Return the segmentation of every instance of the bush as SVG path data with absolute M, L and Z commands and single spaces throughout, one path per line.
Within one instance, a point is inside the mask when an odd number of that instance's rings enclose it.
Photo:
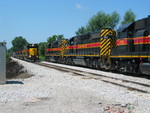
M 45 56 L 40 55 L 39 58 L 39 60 L 45 60 Z
M 11 60 L 10 55 L 9 53 L 6 53 L 6 61 L 7 63 Z

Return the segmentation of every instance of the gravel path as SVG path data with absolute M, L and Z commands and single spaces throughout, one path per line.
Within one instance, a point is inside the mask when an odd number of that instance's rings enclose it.
M 7 81 L 7 84 L 3 85 L 0 85 L 0 113 L 120 113 L 135 113 L 150 113 L 150 95 L 142 93 L 132 91 L 110 84 L 100 81 L 92 79 L 85 78 L 80 76 L 76 76 L 71 73 L 67 73 L 52 69 L 40 66 L 27 62 L 13 59 L 18 62 L 24 66 L 24 70 L 28 70 L 28 73 L 35 75 L 25 79 L 15 79 Z M 141 79 L 144 83 L 145 81 L 149 82 L 149 80 Z M 112 76 L 110 73 L 108 75 Z

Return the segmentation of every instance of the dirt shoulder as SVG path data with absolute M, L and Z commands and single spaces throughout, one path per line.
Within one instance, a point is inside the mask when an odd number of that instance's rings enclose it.
M 6 78 L 9 79 L 15 79 L 22 78 L 20 79 L 26 78 L 28 78 L 34 75 L 27 73 L 27 71 L 23 70 L 24 67 L 22 65 L 15 61 L 12 60 L 6 64 Z

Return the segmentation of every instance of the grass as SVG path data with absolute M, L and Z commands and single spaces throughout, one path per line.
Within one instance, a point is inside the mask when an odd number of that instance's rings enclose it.
M 39 60 L 45 60 L 45 56 L 40 55 L 39 58 Z

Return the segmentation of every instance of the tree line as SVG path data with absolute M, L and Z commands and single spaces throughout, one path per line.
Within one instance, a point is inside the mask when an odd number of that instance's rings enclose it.
M 100 11 L 95 15 L 91 17 L 93 18 L 90 18 L 87 24 L 88 25 L 82 26 L 79 28 L 78 29 L 75 33 L 77 35 L 85 34 L 86 33 L 96 31 L 101 29 L 102 28 L 109 28 L 114 29 L 118 26 L 120 19 L 121 19 L 119 14 L 115 11 L 110 14 L 106 14 L 105 12 L 101 11 Z M 129 23 L 135 21 L 136 16 L 132 10 L 130 9 L 126 11 L 122 21 L 121 24 L 121 25 Z
M 102 28 L 110 28 L 114 29 L 118 26 L 120 19 L 120 15 L 115 11 L 110 14 L 106 14 L 105 12 L 101 11 L 99 11 L 99 12 L 91 17 L 88 22 L 87 25 L 83 26 L 82 26 L 79 28 L 78 29 L 75 33 L 77 35 L 85 34 L 86 33 L 96 31 Z M 26 39 L 21 36 L 17 36 L 19 37 L 15 37 L 12 41 L 12 49 L 11 47 L 8 51 L 9 53 L 23 50 L 29 43 Z M 45 52 L 45 50 L 48 44 L 54 42 L 54 41 L 58 41 L 64 39 L 65 39 L 63 35 L 62 34 L 60 35 L 54 35 L 47 38 L 47 42 L 41 42 L 38 44 L 39 48 L 39 52 L 41 56 L 44 56 Z M 121 24 L 121 25 L 129 23 L 135 21 L 136 16 L 132 10 L 130 9 L 126 11 L 122 21 Z
M 11 53 L 18 51 L 20 51 L 24 50 L 29 43 L 26 39 L 21 36 L 17 36 L 19 37 L 15 37 L 12 41 L 12 48 L 9 49 L 8 52 Z M 39 49 L 39 51 L 40 55 L 44 56 L 45 52 L 45 50 L 48 44 L 54 42 L 54 41 L 58 41 L 64 39 L 65 39 L 63 35 L 54 35 L 52 36 L 51 36 L 47 38 L 47 42 L 42 42 L 38 43 Z

